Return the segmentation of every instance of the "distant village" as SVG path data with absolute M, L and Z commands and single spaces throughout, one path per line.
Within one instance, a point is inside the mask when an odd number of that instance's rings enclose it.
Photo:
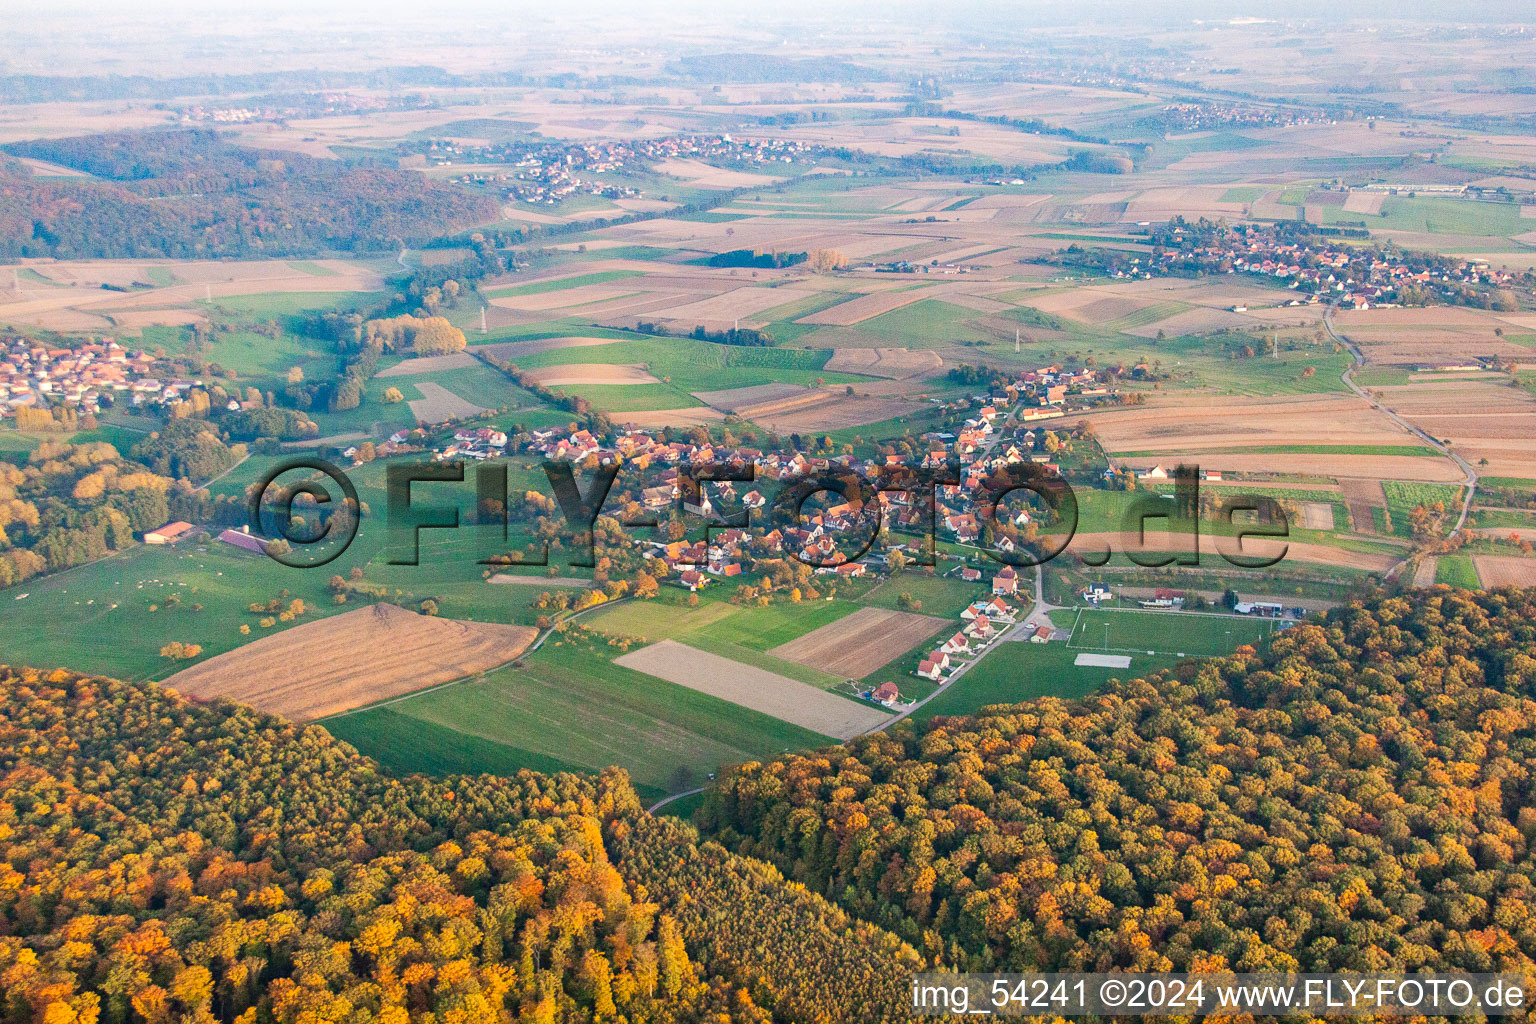
M 59 347 L 20 337 L 0 337 L 0 417 L 13 416 L 18 408 L 32 407 L 69 410 L 79 415 L 94 414 L 118 404 L 158 406 L 173 404 L 204 384 L 201 380 L 164 379 L 154 374 L 155 358 L 142 351 L 130 353 L 109 337 L 71 347 Z
M 1314 303 L 1325 297 L 1332 303 L 1354 309 L 1428 302 L 1467 303 L 1472 292 L 1486 296 L 1488 289 L 1510 288 L 1519 283 L 1512 272 L 1493 269 L 1486 260 L 1456 258 L 1392 249 L 1376 249 L 1294 240 L 1289 231 L 1259 228 L 1226 229 L 1206 221 L 1187 223 L 1180 218 L 1153 232 L 1154 252 L 1144 255 L 1102 249 L 1110 277 L 1123 278 L 1204 274 L 1245 274 L 1258 276 L 1303 293 L 1291 305 Z
M 643 197 L 642 189 L 632 185 L 602 181 L 594 176 L 602 174 L 646 173 L 654 163 L 677 159 L 697 160 L 724 167 L 764 168 L 803 161 L 817 149 L 801 142 L 776 139 L 757 141 L 724 135 L 676 136 L 657 139 L 578 142 L 537 139 L 478 145 L 443 139 L 424 141 L 401 161 L 404 166 L 496 165 L 483 171 L 468 171 L 449 180 L 459 183 L 504 188 L 506 197 L 526 204 L 555 206 L 572 197 L 584 195 L 616 199 Z

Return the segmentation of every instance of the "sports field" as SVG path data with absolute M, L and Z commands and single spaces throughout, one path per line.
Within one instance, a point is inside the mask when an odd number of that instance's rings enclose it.
M 1084 609 L 1076 616 L 1068 644 L 1070 649 L 1148 654 L 1170 654 L 1178 656 L 1211 656 L 1229 653 L 1241 644 L 1255 644 L 1272 634 L 1276 625 L 1275 620 L 1193 612 L 1167 612 L 1134 610 Z

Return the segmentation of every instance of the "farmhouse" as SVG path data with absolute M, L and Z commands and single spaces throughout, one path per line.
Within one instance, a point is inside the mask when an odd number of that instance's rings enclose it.
M 147 531 L 142 535 L 144 543 L 151 545 L 166 545 L 173 544 L 182 539 L 195 529 L 191 524 L 181 521 L 172 521 L 154 530 Z

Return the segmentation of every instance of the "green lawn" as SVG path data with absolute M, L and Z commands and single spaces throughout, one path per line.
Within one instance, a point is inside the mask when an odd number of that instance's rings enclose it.
M 1274 630 L 1273 620 L 1204 613 L 1084 609 L 1078 613 L 1067 645 L 1075 651 L 1095 651 L 1156 653 L 1180 656 L 1209 656 L 1228 653 L 1241 644 L 1257 644 Z
M 591 773 L 614 764 L 629 770 L 644 796 L 660 796 L 684 767 L 696 784 L 720 766 L 828 744 L 831 739 L 729 702 L 613 664 L 605 654 L 577 642 L 552 641 L 519 667 L 509 666 L 476 679 L 378 708 L 323 720 L 328 729 L 395 771 L 506 771 L 520 767 L 548 770 L 557 766 Z

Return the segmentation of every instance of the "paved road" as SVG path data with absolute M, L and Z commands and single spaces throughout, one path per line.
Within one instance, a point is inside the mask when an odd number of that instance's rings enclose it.
M 1403 429 L 1455 462 L 1464 472 L 1463 485 L 1467 490 L 1461 511 L 1452 533 L 1462 529 L 1468 517 L 1479 479 L 1474 468 L 1463 458 L 1438 439 L 1410 423 L 1378 401 L 1363 388 L 1355 383 L 1353 377 L 1356 370 L 1365 366 L 1366 360 L 1363 352 L 1353 341 L 1335 330 L 1331 319 L 1336 309 L 1330 305 L 1325 310 L 1323 324 L 1332 338 L 1346 347 L 1355 361 L 1342 375 L 1342 380 L 1352 391 Z M 1396 571 L 1406 564 L 1406 559 L 1392 570 Z

